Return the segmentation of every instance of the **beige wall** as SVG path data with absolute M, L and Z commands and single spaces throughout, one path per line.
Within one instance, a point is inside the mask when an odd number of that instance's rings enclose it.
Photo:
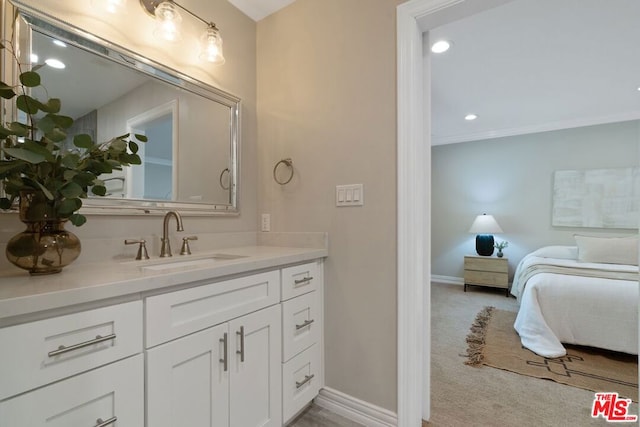
M 400 2 L 388 0 L 300 0 L 258 23 L 258 59 L 259 213 L 271 213 L 272 231 L 329 231 L 330 248 L 325 272 L 326 386 L 391 410 L 396 411 L 396 138 L 395 7 Z M 335 207 L 335 185 L 364 183 L 365 203 L 363 207 Z M 272 172 L 275 162 L 291 156 L 295 169 L 295 176 L 290 184 L 282 187 L 273 181 Z
M 226 62 L 222 67 L 199 64 L 193 47 L 197 37 L 202 28 L 187 16 L 182 17 L 186 28 L 192 28 L 193 32 L 184 35 L 182 45 L 162 45 L 151 37 L 153 20 L 142 9 L 137 0 L 128 2 L 127 14 L 115 17 L 92 9 L 90 1 L 48 0 L 24 0 L 23 3 L 32 5 L 39 10 L 75 25 L 207 83 L 213 84 L 237 96 L 242 99 L 241 123 L 242 147 L 241 184 L 240 199 L 241 213 L 240 217 L 214 218 L 193 217 L 185 219 L 185 231 L 191 234 L 222 231 L 255 231 L 257 226 L 257 192 L 256 98 L 256 24 L 225 0 L 182 0 L 181 4 L 202 16 L 215 21 L 223 36 Z M 161 219 L 157 217 L 108 217 L 91 215 L 86 225 L 73 230 L 81 239 L 92 238 L 135 238 L 161 234 Z M 15 214 L 0 214 L 0 241 L 22 229 Z M 216 176 L 210 185 L 218 185 Z

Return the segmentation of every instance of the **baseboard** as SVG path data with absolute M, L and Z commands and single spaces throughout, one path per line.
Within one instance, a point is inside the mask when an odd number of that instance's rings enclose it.
M 385 409 L 361 400 L 333 389 L 325 387 L 321 389 L 319 394 L 314 401 L 318 406 L 329 410 L 345 418 L 364 425 L 368 427 L 393 427 L 397 426 L 397 414 Z
M 434 282 L 446 284 L 451 284 L 464 286 L 464 278 L 460 277 L 451 276 L 435 275 L 431 275 L 431 281 Z

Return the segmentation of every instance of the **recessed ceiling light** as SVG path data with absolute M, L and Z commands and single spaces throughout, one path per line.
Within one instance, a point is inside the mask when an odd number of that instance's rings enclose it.
M 479 117 L 475 114 L 469 114 L 465 116 L 465 120 L 470 121 L 476 120 Z
M 50 59 L 45 60 L 45 64 L 53 68 L 60 69 L 64 69 L 66 66 L 63 62 L 57 59 L 52 58 L 48 58 Z
M 431 46 L 431 51 L 434 53 L 442 53 L 447 51 L 451 47 L 451 43 L 445 40 L 441 40 L 436 42 Z
M 53 43 L 58 46 L 61 47 L 67 47 L 67 45 L 63 42 L 59 40 L 53 40 Z

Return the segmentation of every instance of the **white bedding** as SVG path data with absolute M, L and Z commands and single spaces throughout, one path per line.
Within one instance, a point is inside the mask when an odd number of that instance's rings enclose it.
M 511 292 L 520 301 L 520 308 L 514 326 L 521 338 L 522 345 L 543 357 L 560 357 L 567 353 L 562 343 L 591 346 L 633 354 L 638 354 L 638 266 L 586 263 L 571 259 L 578 252 L 571 247 L 554 247 L 554 250 L 540 250 L 527 255 L 519 264 L 515 274 Z M 559 256 L 561 258 L 550 258 L 545 255 Z

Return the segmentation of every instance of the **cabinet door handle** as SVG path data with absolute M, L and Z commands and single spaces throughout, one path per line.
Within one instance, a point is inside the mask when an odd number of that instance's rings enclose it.
M 96 421 L 97 424 L 93 427 L 104 427 L 112 424 L 116 422 L 117 421 L 117 417 L 115 416 L 113 417 L 108 419 L 104 421 L 100 418 L 99 417 Z
M 236 350 L 236 354 L 240 354 L 241 362 L 244 362 L 245 354 L 245 344 L 244 340 L 245 340 L 244 332 L 244 328 L 245 327 L 241 326 L 239 331 L 235 333 L 240 336 L 240 350 Z
M 294 280 L 294 284 L 297 285 L 310 282 L 312 279 L 313 281 L 313 277 L 304 277 L 306 278 Z
M 228 334 L 225 332 L 223 336 L 219 341 L 223 343 L 223 358 L 218 361 L 223 364 L 225 373 L 228 369 Z
M 103 336 L 97 335 L 95 339 L 90 340 L 80 343 L 69 346 L 60 345 L 58 349 L 50 352 L 48 354 L 49 357 L 54 357 L 65 353 L 96 344 L 106 341 L 113 340 L 116 338 L 116 334 L 109 334 L 111 335 Z
M 301 381 L 300 382 L 296 381 L 296 388 L 298 389 L 300 388 L 311 380 L 316 375 L 312 374 L 310 375 L 305 375 L 305 378 Z
M 314 319 L 311 319 L 306 321 L 301 324 L 296 324 L 296 330 L 299 330 L 304 328 L 310 325 L 314 322 Z

